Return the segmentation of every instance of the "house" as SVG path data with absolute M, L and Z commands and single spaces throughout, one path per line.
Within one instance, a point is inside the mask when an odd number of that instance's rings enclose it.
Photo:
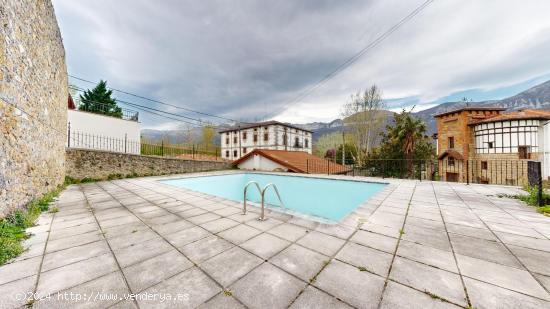
M 287 172 L 317 174 L 344 174 L 350 172 L 350 168 L 318 157 L 303 151 L 291 151 L 263 149 L 255 149 L 237 160 L 233 161 L 233 166 L 246 170 L 251 170 L 277 172 Z
M 301 128 L 276 121 L 268 121 L 257 123 L 237 126 L 224 130 L 220 131 L 221 139 L 221 154 L 222 158 L 230 160 L 236 160 L 246 155 L 256 149 L 271 150 L 279 150 L 312 153 L 312 132 Z
M 498 182 L 513 185 L 518 185 L 522 179 L 527 177 L 527 160 L 539 160 L 543 162 L 543 177 L 550 177 L 548 153 L 550 149 L 550 126 L 550 111 L 528 109 L 504 113 L 502 108 L 482 107 L 467 107 L 456 110 L 435 115 L 437 122 L 438 152 L 439 170 L 444 172 L 440 176 L 448 181 L 466 181 L 466 177 L 481 183 L 493 183 Z
M 70 95 L 68 100 L 67 123 L 67 136 L 66 146 L 72 148 L 91 149 L 125 153 L 139 154 L 141 153 L 139 116 L 138 112 L 126 109 L 120 109 L 120 113 L 116 115 L 111 115 L 107 112 L 100 110 L 88 111 L 80 108 L 80 104 L 74 102 Z
M 483 119 L 496 116 L 506 109 L 503 108 L 491 107 L 466 107 L 442 113 L 435 115 L 437 126 L 437 149 L 439 170 L 444 172 L 441 176 L 444 181 L 459 181 L 466 182 L 465 175 L 461 172 L 462 168 L 462 163 L 470 157 L 470 149 L 472 145 L 472 131 L 469 123 L 473 120 Z

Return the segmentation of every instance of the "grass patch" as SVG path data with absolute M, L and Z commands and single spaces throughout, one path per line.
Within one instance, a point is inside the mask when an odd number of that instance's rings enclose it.
M 25 230 L 29 227 L 33 226 L 35 221 L 41 213 L 49 210 L 49 204 L 54 201 L 55 197 L 64 189 L 64 185 L 55 190 L 47 193 L 39 199 L 33 201 L 27 205 L 26 209 L 17 209 L 2 219 L 0 219 L 0 266 L 24 252 L 24 249 L 21 242 L 29 237 Z M 55 207 L 52 211 L 56 209 Z
M 550 216 L 550 205 L 546 205 L 546 206 L 539 207 L 538 206 L 537 211 L 540 213 L 544 214 L 546 216 Z
M 223 291 L 224 295 L 227 296 L 232 296 L 232 291 L 227 289 Z
M 400 236 L 401 235 L 405 234 L 405 231 L 402 227 L 399 231 Z
M 363 272 L 368 270 L 367 269 L 367 268 L 360 266 L 358 267 L 357 267 L 359 271 Z

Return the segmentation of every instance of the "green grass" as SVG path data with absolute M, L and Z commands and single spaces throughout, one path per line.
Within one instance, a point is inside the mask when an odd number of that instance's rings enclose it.
M 545 205 L 547 206 L 538 207 L 537 210 L 538 212 L 543 214 L 547 216 L 550 216 L 550 205 Z
M 30 236 L 26 233 L 26 228 L 33 226 L 35 221 L 41 213 L 49 210 L 49 205 L 65 186 L 62 186 L 55 190 L 45 194 L 39 199 L 33 201 L 27 205 L 26 209 L 17 209 L 3 219 L 0 219 L 0 266 L 24 252 L 21 242 Z M 56 209 L 55 207 L 52 211 Z

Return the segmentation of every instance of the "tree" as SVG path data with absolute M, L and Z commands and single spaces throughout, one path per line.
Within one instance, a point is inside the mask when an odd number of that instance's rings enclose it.
M 215 141 L 216 133 L 215 129 L 213 125 L 206 125 L 202 127 L 202 143 L 203 145 L 205 150 L 207 150 L 214 149 L 215 145 L 214 143 Z
M 371 151 L 376 142 L 376 138 L 380 132 L 386 116 L 384 111 L 385 105 L 382 99 L 382 95 L 381 91 L 375 84 L 363 92 L 360 91 L 351 96 L 351 100 L 345 104 L 342 113 L 344 117 L 344 124 L 352 136 L 357 150 L 358 159 L 359 163 L 364 162 L 366 158 Z
M 340 164 L 351 165 L 355 164 L 357 160 L 357 149 L 354 144 L 348 143 L 339 146 L 336 152 L 336 163 Z M 343 156 L 343 149 L 345 152 L 345 156 Z M 341 161 L 345 160 L 345 162 Z M 345 159 L 342 158 L 345 157 Z
M 122 109 L 118 107 L 115 99 L 111 97 L 113 91 L 108 89 L 106 81 L 100 80 L 97 86 L 91 90 L 86 90 L 80 97 L 81 103 L 79 107 L 79 110 L 92 112 L 93 113 L 103 114 L 119 118 L 122 118 Z
M 394 124 L 386 126 L 386 130 L 382 135 L 382 142 L 380 147 L 376 153 L 376 158 L 381 159 L 402 160 L 406 160 L 407 164 L 407 169 L 411 174 L 413 165 L 413 160 L 427 160 L 432 159 L 435 155 L 435 149 L 430 139 L 426 134 L 426 125 L 422 120 L 412 116 L 411 111 L 404 110 L 400 113 L 394 115 Z
M 333 149 L 337 149 L 342 143 L 342 135 L 339 131 L 334 133 L 328 133 L 321 136 L 318 139 L 314 144 L 314 154 L 320 157 L 325 157 L 328 150 Z

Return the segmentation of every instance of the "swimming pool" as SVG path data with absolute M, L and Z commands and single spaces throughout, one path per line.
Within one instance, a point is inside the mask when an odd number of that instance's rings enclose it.
M 234 201 L 243 202 L 243 188 L 250 181 L 257 181 L 262 188 L 269 183 L 274 183 L 278 189 L 286 209 L 306 215 L 317 217 L 330 221 L 339 221 L 365 201 L 384 188 L 387 184 L 356 181 L 317 178 L 254 173 L 240 173 L 234 174 L 191 177 L 177 179 L 161 180 L 163 183 L 229 199 Z M 278 208 L 279 204 L 275 191 L 271 188 L 266 191 L 266 208 Z M 251 185 L 247 192 L 247 200 L 260 203 L 261 197 L 257 189 Z

